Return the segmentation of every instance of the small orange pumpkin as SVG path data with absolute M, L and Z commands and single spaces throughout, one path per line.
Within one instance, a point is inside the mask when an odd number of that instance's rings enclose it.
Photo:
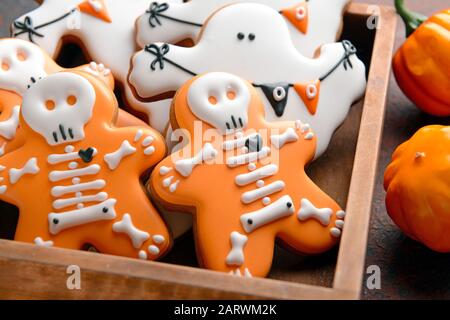
M 427 19 L 422 15 L 408 11 L 405 7 L 403 0 L 395 0 L 397 10 L 406 24 L 407 34 L 409 37 L 403 45 L 397 52 L 393 60 L 393 69 L 397 82 L 404 93 L 422 110 L 427 113 L 438 116 L 450 116 L 450 8 L 442 11 Z
M 384 180 L 384 186 L 387 192 L 386 205 L 389 215 L 400 228 L 410 237 L 439 252 L 450 252 L 450 127 L 434 125 L 422 128 L 408 141 L 401 145 L 395 152 L 391 163 L 386 170 Z

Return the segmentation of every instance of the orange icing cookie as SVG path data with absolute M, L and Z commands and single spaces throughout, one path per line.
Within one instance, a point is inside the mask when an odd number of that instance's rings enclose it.
M 164 157 L 166 150 L 163 138 L 154 130 L 147 127 L 135 127 L 117 128 L 112 125 L 117 109 L 117 102 L 112 92 L 93 76 L 78 71 L 51 74 L 37 81 L 24 93 L 20 116 L 20 123 L 26 142 L 17 149 L 0 158 L 0 200 L 16 205 L 20 211 L 15 240 L 34 243 L 38 245 L 80 249 L 88 243 L 103 253 L 153 260 L 159 258 L 170 248 L 171 239 L 167 228 L 148 198 L 140 182 L 140 177 Z
M 0 71 L 0 106 L 1 110 L 0 121 L 0 155 L 14 149 L 23 144 L 23 135 L 17 129 L 19 121 L 19 111 L 21 103 L 21 97 L 27 90 L 30 85 L 49 74 L 66 70 L 61 67 L 42 50 L 37 46 L 29 42 L 18 39 L 2 39 L 0 42 Z M 88 74 L 93 75 L 103 82 L 112 90 L 114 89 L 114 79 L 109 69 L 102 64 L 92 62 L 88 65 L 81 66 L 71 70 L 77 70 Z M 117 126 L 129 126 L 146 125 L 140 120 L 124 111 L 119 110 L 117 122 Z
M 185 147 L 160 162 L 153 172 L 148 186 L 152 195 L 169 209 L 183 209 L 194 214 L 196 246 L 200 264 L 206 268 L 238 275 L 263 277 L 268 274 L 272 263 L 275 240 L 279 239 L 287 247 L 299 253 L 316 254 L 326 251 L 336 244 L 343 228 L 345 213 L 334 201 L 314 184 L 306 174 L 304 168 L 314 157 L 317 138 L 308 126 L 299 121 L 270 123 L 265 120 L 263 103 L 255 90 L 248 82 L 228 73 L 210 73 L 190 79 L 178 92 L 172 107 L 172 124 L 174 128 L 184 129 Z

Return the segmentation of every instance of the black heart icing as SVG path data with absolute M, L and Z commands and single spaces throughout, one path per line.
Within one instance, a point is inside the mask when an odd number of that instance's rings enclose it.
M 81 159 L 86 163 L 90 163 L 93 159 L 94 149 L 90 147 L 89 148 L 85 150 L 81 149 L 79 150 L 78 154 Z
M 263 142 L 261 136 L 258 134 L 248 138 L 245 143 L 245 145 L 249 151 L 250 152 L 259 152 L 262 148 Z

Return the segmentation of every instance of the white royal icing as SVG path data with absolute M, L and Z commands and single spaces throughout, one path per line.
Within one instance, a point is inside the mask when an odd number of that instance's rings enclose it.
M 256 229 L 282 218 L 292 215 L 295 211 L 294 204 L 290 196 L 284 196 L 279 199 L 271 204 L 259 210 L 253 212 L 247 213 L 242 215 L 240 219 L 242 225 L 245 231 L 249 233 L 253 232 Z
M 241 130 L 247 125 L 248 119 L 248 109 L 251 98 L 251 94 L 245 82 L 238 77 L 230 74 L 215 72 L 206 75 L 195 80 L 191 85 L 189 89 L 187 98 L 189 107 L 195 116 L 216 128 L 223 134 L 232 130 Z M 231 92 L 235 95 L 231 100 L 227 95 Z M 214 102 L 209 101 L 213 98 Z
M 51 234 L 55 235 L 66 229 L 94 222 L 105 220 L 111 220 L 116 218 L 116 213 L 114 207 L 116 203 L 116 199 L 109 199 L 96 205 L 62 213 L 52 213 L 48 214 L 49 230 Z
M 227 165 L 230 167 L 235 167 L 266 158 L 270 153 L 270 148 L 268 147 L 263 147 L 260 151 L 256 152 L 253 152 L 236 156 L 232 157 L 227 158 Z
M 29 174 L 34 174 L 34 175 L 40 172 L 40 169 L 37 163 L 37 159 L 33 157 L 33 158 L 29 159 L 25 165 L 21 168 L 19 169 L 13 168 L 9 170 L 9 179 L 11 184 L 16 184 L 24 175 Z
M 349 1 L 347 0 L 335 0 L 331 1 L 323 0 L 312 0 L 307 3 L 308 13 L 308 29 L 306 34 L 301 32 L 286 19 L 293 42 L 298 51 L 308 56 L 312 57 L 316 49 L 323 44 L 334 42 L 341 26 L 342 20 L 342 13 L 345 6 Z M 160 23 L 152 27 L 149 22 L 151 12 L 146 11 L 137 21 L 137 42 L 142 47 L 149 43 L 158 42 L 177 43 L 180 41 L 188 38 L 194 41 L 198 40 L 201 28 L 193 25 L 177 22 L 160 17 Z M 192 0 L 181 4 L 169 4 L 169 8 L 160 14 L 184 21 L 200 24 L 204 24 L 211 14 L 227 5 L 238 2 L 235 0 Z M 302 0 L 259 0 L 258 3 L 272 7 L 278 12 L 302 3 Z M 306 12 L 298 10 L 297 17 L 300 21 L 305 18 Z M 240 2 L 256 2 L 253 0 L 241 0 Z
M 119 233 L 123 233 L 127 235 L 131 240 L 134 248 L 140 248 L 145 241 L 149 239 L 150 235 L 147 232 L 140 230 L 134 226 L 130 214 L 124 214 L 121 221 L 117 222 L 113 224 L 113 231 Z
M 73 170 L 61 171 L 51 171 L 49 175 L 49 177 L 50 181 L 55 182 L 75 177 L 77 177 L 89 175 L 94 175 L 98 173 L 101 168 L 98 164 L 94 164 L 83 168 Z
M 275 175 L 278 171 L 278 166 L 274 164 L 270 164 L 265 166 L 258 169 L 254 169 L 252 172 L 245 174 L 238 175 L 235 179 L 236 184 L 240 186 L 244 186 L 259 180 L 262 179 Z
M 53 247 L 54 244 L 53 241 L 44 241 L 41 237 L 37 237 L 34 239 L 34 243 L 38 246 L 45 247 Z
M 76 205 L 87 202 L 100 202 L 104 201 L 108 199 L 108 194 L 105 192 L 101 192 L 94 195 L 84 196 L 74 197 L 76 198 L 59 199 L 54 201 L 53 204 L 53 208 L 57 210 L 74 205 Z
M 130 144 L 128 140 L 124 140 L 126 141 L 123 141 L 119 149 L 114 152 L 107 154 L 104 156 L 104 160 L 107 164 L 110 170 L 114 170 L 119 166 L 121 162 L 124 158 L 133 154 L 136 152 L 136 148 L 135 148 Z
M 44 137 L 49 145 L 56 145 L 69 142 L 82 140 L 84 137 L 84 126 L 91 118 L 93 109 L 96 99 L 95 90 L 88 80 L 76 74 L 72 73 L 61 72 L 46 76 L 35 84 L 23 95 L 22 114 L 25 121 L 33 130 Z M 53 110 L 47 109 L 46 105 L 48 101 L 52 101 L 55 106 Z M 76 100 L 74 105 L 69 105 L 68 96 L 74 96 Z
M 248 237 L 239 233 L 235 231 L 231 233 L 230 238 L 231 245 L 232 247 L 229 253 L 226 258 L 226 264 L 229 266 L 242 266 L 244 262 L 244 254 L 243 250 L 248 240 Z
M 193 170 L 196 166 L 208 161 L 214 160 L 218 153 L 218 152 L 210 143 L 206 143 L 203 147 L 201 151 L 196 154 L 193 158 L 178 160 L 175 164 L 175 170 L 183 176 L 187 177 L 191 175 Z
M 298 219 L 301 221 L 305 221 L 309 219 L 314 219 L 320 222 L 322 225 L 327 226 L 330 224 L 331 217 L 333 213 L 333 210 L 329 208 L 323 208 L 319 209 L 314 206 L 308 199 L 302 199 L 301 202 L 301 207 L 298 213 Z
M 105 180 L 100 179 L 84 183 L 80 183 L 80 182 L 79 178 L 74 178 L 73 185 L 69 186 L 56 186 L 51 189 L 51 195 L 54 197 L 58 197 L 62 196 L 66 194 L 75 193 L 83 191 L 92 190 L 100 190 L 104 188 L 106 184 Z
M 266 186 L 264 186 L 254 190 L 246 192 L 241 196 L 241 200 L 244 204 L 248 204 L 253 202 L 257 200 L 273 194 L 277 192 L 281 191 L 285 188 L 285 184 L 284 182 L 279 180 L 272 183 Z
M 29 42 L 15 39 L 4 39 L 0 41 L 0 88 L 18 93 L 19 95 L 23 95 L 26 91 L 28 86 L 32 84 L 32 78 L 36 80 L 46 75 L 45 68 L 46 61 L 41 49 Z M 7 70 L 3 70 L 3 66 L 7 66 Z
M 283 134 L 279 135 L 272 135 L 270 139 L 271 139 L 271 143 L 275 148 L 280 149 L 286 144 L 290 142 L 296 142 L 299 138 L 297 134 L 293 128 L 288 128 Z

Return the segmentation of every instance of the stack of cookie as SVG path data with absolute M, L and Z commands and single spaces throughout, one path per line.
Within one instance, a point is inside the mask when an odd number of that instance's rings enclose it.
M 173 240 L 193 228 L 199 264 L 203 267 L 236 275 L 264 277 L 270 272 L 276 240 L 297 253 L 316 254 L 329 250 L 338 242 L 344 225 L 345 211 L 307 177 L 305 167 L 325 152 L 334 132 L 345 119 L 353 102 L 362 97 L 366 85 L 364 64 L 358 59 L 356 48 L 348 41 L 333 43 L 339 36 L 347 0 L 267 0 L 257 2 L 229 0 L 199 0 L 162 2 L 107 0 L 45 0 L 40 7 L 12 22 L 12 39 L 0 39 L 0 97 L 3 111 L 0 117 L 0 137 L 2 145 L 0 161 L 0 200 L 19 207 L 20 215 L 14 240 L 78 250 L 92 245 L 99 252 L 149 260 L 158 260 L 172 248 Z M 75 41 L 95 62 L 72 69 L 64 69 L 53 61 L 66 43 Z M 113 90 L 115 81 L 120 85 L 125 105 L 119 106 Z

